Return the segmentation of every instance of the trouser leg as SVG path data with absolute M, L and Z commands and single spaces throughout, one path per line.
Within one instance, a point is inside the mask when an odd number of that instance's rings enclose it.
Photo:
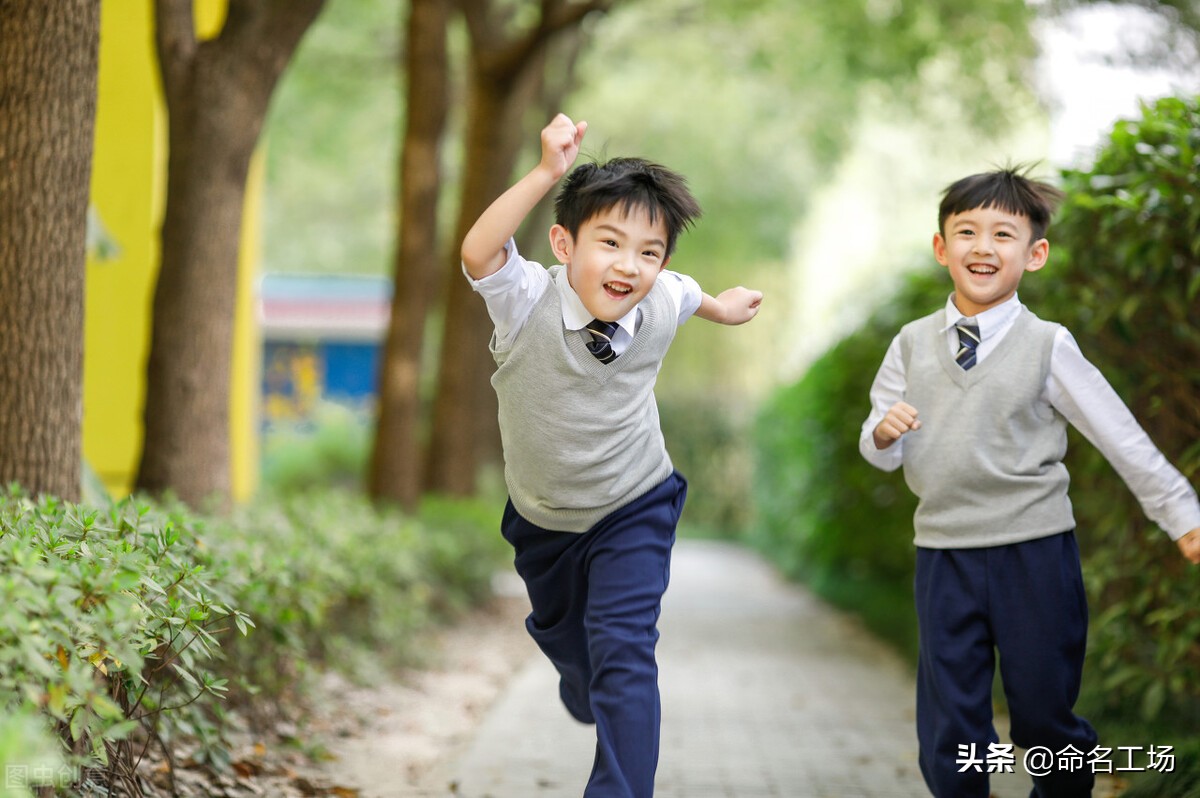
M 645 496 L 610 516 L 594 531 L 601 531 L 590 551 L 588 603 L 586 621 L 593 674 L 590 688 L 591 706 L 597 725 L 597 746 L 593 772 L 584 796 L 646 798 L 652 795 L 659 752 L 660 702 L 655 651 L 661 598 L 668 584 L 670 555 L 686 491 L 682 478 L 672 477 Z
M 920 751 L 920 768 L 929 789 L 936 798 L 986 798 L 989 794 L 986 764 L 978 768 L 959 764 L 971 758 L 985 761 L 989 744 L 999 741 L 992 723 L 991 688 L 995 666 L 993 642 L 987 611 L 986 566 L 980 550 L 945 550 L 918 548 L 914 592 L 919 625 L 919 656 L 917 682 L 917 728 Z
M 1097 745 L 1098 736 L 1090 724 L 1073 712 L 1079 693 L 1086 646 L 1088 614 L 1076 540 L 1072 531 L 1063 534 L 998 548 L 993 554 L 991 593 L 995 607 L 995 626 L 1001 673 L 1011 719 L 1011 738 L 1020 748 L 1045 747 L 1054 753 L 1073 748 L 1084 758 L 1082 767 L 1058 770 L 1034 778 L 1033 798 L 1085 798 L 1091 794 L 1095 778 L 1086 756 Z
M 677 472 L 650 492 L 613 513 L 583 535 L 542 529 L 526 521 L 508 504 L 502 523 L 503 534 L 516 550 L 515 565 L 529 592 L 532 610 L 526 621 L 529 633 L 560 674 L 560 696 L 573 718 L 598 725 L 596 756 L 586 795 L 598 798 L 647 798 L 651 796 L 658 755 L 660 712 L 655 651 L 660 603 L 668 581 L 670 552 L 687 484 Z
M 593 723 L 588 692 L 592 675 L 584 616 L 587 601 L 586 540 L 584 535 L 542 529 L 522 518 L 509 501 L 502 520 L 502 533 L 515 550 L 515 568 L 525 584 L 531 603 L 531 611 L 525 621 L 528 632 L 560 675 L 560 697 L 571 715 L 580 722 Z

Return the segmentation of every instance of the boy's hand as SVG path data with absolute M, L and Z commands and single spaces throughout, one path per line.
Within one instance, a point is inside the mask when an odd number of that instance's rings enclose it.
M 724 317 L 721 322 L 728 325 L 739 325 L 747 322 L 757 315 L 763 296 L 761 291 L 749 289 L 739 286 L 724 290 L 715 298 L 725 309 Z
M 575 161 L 587 124 L 583 122 L 576 124 L 563 114 L 558 114 L 541 132 L 542 157 L 538 165 L 491 204 L 468 231 L 461 246 L 461 257 L 464 268 L 473 280 L 480 280 L 498 271 L 507 260 L 506 243 L 533 208 L 549 192 Z
M 1200 527 L 1197 527 L 1186 534 L 1176 541 L 1183 554 L 1191 563 L 1200 565 Z
M 887 412 L 874 431 L 873 435 L 876 448 L 880 450 L 886 449 L 908 432 L 920 429 L 921 423 L 917 417 L 919 412 L 910 405 L 901 401 L 893 405 Z
M 561 177 L 570 169 L 577 157 L 581 142 L 588 125 L 587 121 L 582 121 L 577 124 L 564 114 L 560 113 L 541 131 L 542 158 L 541 165 L 556 180 Z
M 700 305 L 694 315 L 705 320 L 728 325 L 740 325 L 752 319 L 757 315 L 762 299 L 762 292 L 738 286 L 724 291 L 715 297 L 703 293 Z

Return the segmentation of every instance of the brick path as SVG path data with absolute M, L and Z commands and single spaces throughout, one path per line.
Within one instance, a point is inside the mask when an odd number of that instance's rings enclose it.
M 759 798 L 923 798 L 928 795 L 918 771 L 913 717 L 914 689 L 911 668 L 850 618 L 825 605 L 802 588 L 782 582 L 762 560 L 734 545 L 684 540 L 677 545 L 660 626 L 659 660 L 663 713 L 662 745 L 655 798 Z M 414 795 L 468 798 L 579 798 L 590 769 L 594 744 L 593 729 L 573 722 L 557 701 L 556 674 L 537 653 L 519 671 L 460 756 L 434 773 Z M 1030 791 L 1028 777 L 1019 773 L 992 780 L 995 798 L 1025 798 Z

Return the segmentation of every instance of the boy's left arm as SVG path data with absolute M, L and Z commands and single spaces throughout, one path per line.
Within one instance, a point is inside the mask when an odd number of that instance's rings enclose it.
M 1047 382 L 1047 397 L 1052 405 L 1095 446 L 1126 483 L 1140 503 L 1146 515 L 1174 539 L 1183 555 L 1192 562 L 1200 565 L 1200 503 L 1195 490 L 1188 481 L 1165 457 L 1137 422 L 1131 412 L 1097 368 L 1084 357 L 1069 332 L 1060 327 L 1052 351 L 1050 372 Z
M 704 293 L 701 302 L 694 315 L 713 322 L 729 325 L 740 325 L 754 318 L 757 314 L 763 297 L 762 292 L 738 286 L 726 290 L 714 297 Z

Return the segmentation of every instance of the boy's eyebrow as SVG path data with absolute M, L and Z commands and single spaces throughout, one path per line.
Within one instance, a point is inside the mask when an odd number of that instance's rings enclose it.
M 948 229 L 958 229 L 964 226 L 969 226 L 973 227 L 981 225 L 978 221 L 960 217 L 951 222 Z M 1019 228 L 1018 224 L 1010 219 L 1002 218 L 993 223 L 994 226 L 1003 226 L 1015 230 Z
M 600 231 L 604 231 L 614 233 L 623 237 L 627 237 L 626 231 L 616 226 L 605 223 L 595 225 L 595 230 Z M 661 247 L 665 247 L 665 241 L 657 237 L 653 237 L 643 243 L 655 245 Z

